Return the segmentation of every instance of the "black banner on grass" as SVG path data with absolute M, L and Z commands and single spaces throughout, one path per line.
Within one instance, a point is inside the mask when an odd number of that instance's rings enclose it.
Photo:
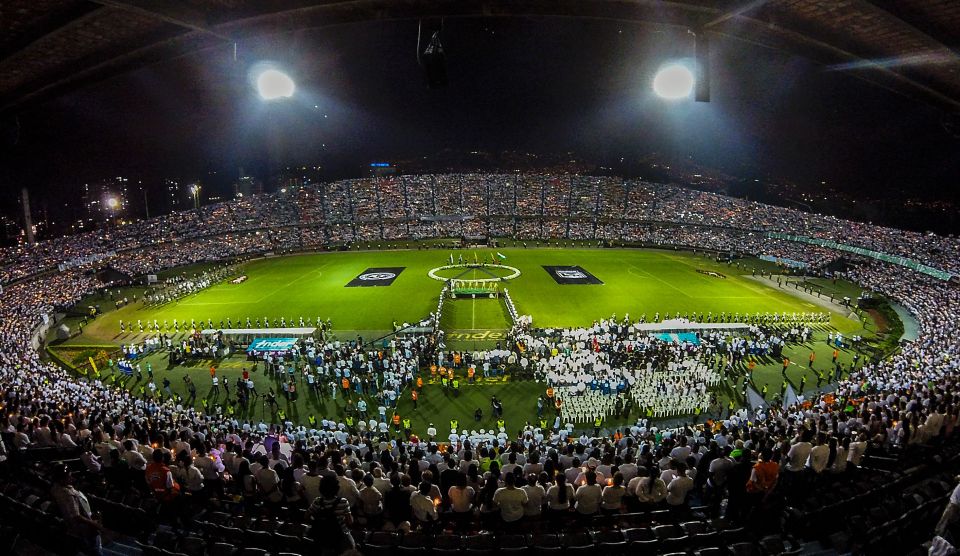
M 603 284 L 603 282 L 580 266 L 548 266 L 544 265 L 543 267 L 554 279 L 557 283 L 562 285 L 579 284 Z
M 406 267 L 377 267 L 367 269 L 347 284 L 346 287 L 365 287 L 390 286 L 404 269 Z

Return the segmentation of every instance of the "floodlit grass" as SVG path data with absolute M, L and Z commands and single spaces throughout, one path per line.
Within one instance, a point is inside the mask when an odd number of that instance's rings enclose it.
M 430 269 L 448 263 L 451 250 L 427 250 L 321 253 L 258 260 L 244 264 L 243 271 L 249 279 L 241 284 L 222 283 L 174 303 L 154 308 L 135 303 L 104 315 L 84 331 L 105 340 L 119 333 L 119 318 L 128 323 L 143 320 L 213 320 L 215 325 L 229 317 L 234 321 L 267 317 L 275 327 L 283 316 L 287 321 L 320 317 L 331 320 L 335 330 L 387 331 L 394 320 L 413 322 L 434 311 L 442 284 L 426 275 Z M 585 326 L 600 318 L 628 313 L 633 317 L 698 312 L 733 313 L 821 311 L 821 307 L 776 288 L 767 287 L 741 275 L 750 272 L 693 254 L 671 251 L 616 249 L 500 249 L 508 258 L 505 262 L 522 270 L 522 276 L 506 284 L 520 313 L 534 315 L 534 326 L 545 327 Z M 601 285 L 558 285 L 542 265 L 579 265 L 605 282 Z M 344 287 L 359 274 L 372 267 L 406 267 L 390 287 Z M 842 330 L 852 330 L 858 325 L 837 313 L 832 324 Z M 491 250 L 464 250 L 464 258 L 473 260 L 473 253 L 490 258 Z M 727 278 L 717 278 L 698 273 L 698 269 L 721 273 Z
M 129 343 L 140 338 L 139 334 L 119 332 L 119 322 L 190 320 L 224 322 L 230 317 L 236 325 L 267 316 L 275 327 L 283 316 L 292 327 L 300 317 L 330 319 L 340 338 L 352 338 L 357 332 L 370 339 L 389 330 L 393 321 L 416 321 L 435 310 L 442 283 L 426 276 L 429 269 L 448 264 L 451 251 L 458 260 L 460 251 L 433 249 L 427 250 L 361 251 L 294 255 L 248 262 L 241 267 L 248 280 L 238 285 L 223 283 L 163 307 L 145 307 L 137 302 L 113 311 L 110 299 L 98 295 L 81 302 L 81 306 L 99 302 L 107 311 L 66 344 Z M 769 268 L 759 261 L 742 261 L 740 266 L 716 262 L 702 255 L 668 250 L 530 248 L 462 250 L 465 261 L 473 261 L 475 252 L 482 261 L 498 250 L 508 256 L 504 263 L 521 269 L 522 276 L 500 287 L 508 288 L 520 314 L 531 314 L 536 327 L 588 326 L 597 319 L 629 313 L 631 317 L 699 313 L 813 312 L 826 310 L 807 299 L 791 294 L 792 289 L 771 287 L 750 278 L 750 267 Z M 431 420 L 443 431 L 452 417 L 475 429 L 491 427 L 489 398 L 494 395 L 504 400 L 508 428 L 515 430 L 528 420 L 536 422 L 535 401 L 543 386 L 532 382 L 512 381 L 465 386 L 458 397 L 443 393 L 439 386 L 428 386 L 416 411 L 405 392 L 398 410 L 413 420 L 415 430 L 422 434 Z M 502 332 L 510 325 L 503 303 L 497 299 L 448 299 L 442 325 L 448 335 Z M 816 385 L 816 373 L 806 368 L 810 351 L 816 351 L 818 365 L 828 366 L 832 350 L 823 340 L 830 329 L 872 337 L 873 325 L 866 328 L 837 309 L 830 325 L 817 327 L 815 340 L 808 345 L 790 346 L 787 351 L 792 361 L 786 377 L 797 386 L 806 375 L 808 391 Z M 189 374 L 198 386 L 198 408 L 209 389 L 208 363 L 168 369 L 164 354 L 150 357 L 159 387 L 164 376 L 170 377 L 173 390 L 187 397 L 182 377 Z M 316 396 L 301 386 L 300 398 L 285 409 L 294 421 L 305 421 L 308 415 L 324 416 L 343 415 L 344 401 Z M 560 285 L 541 267 L 545 265 L 579 265 L 604 282 L 598 285 Z M 371 267 L 406 267 L 389 287 L 346 287 L 347 283 Z M 780 361 L 760 361 L 752 378 L 758 390 L 768 384 L 770 397 L 779 392 L 782 379 Z M 247 362 L 238 357 L 220 362 L 220 375 L 234 381 Z M 455 349 L 481 349 L 491 347 L 493 341 L 464 336 L 448 344 Z M 264 408 L 259 402 L 248 408 L 237 408 L 239 418 L 264 419 Z M 279 389 L 271 377 L 255 374 L 258 390 Z M 829 284 L 831 290 L 855 297 L 859 290 L 850 284 Z M 721 400 L 740 391 L 732 382 L 719 388 Z M 484 411 L 484 421 L 473 426 L 473 412 L 478 406 Z M 144 287 L 123 289 L 121 296 L 143 295 Z M 223 394 L 207 403 L 210 412 L 227 397 Z M 133 379 L 126 384 L 136 392 L 147 382 Z M 839 360 L 848 366 L 854 352 L 843 351 Z M 483 271 L 473 270 L 463 278 L 485 278 Z M 720 273 L 724 278 L 706 275 L 698 270 Z

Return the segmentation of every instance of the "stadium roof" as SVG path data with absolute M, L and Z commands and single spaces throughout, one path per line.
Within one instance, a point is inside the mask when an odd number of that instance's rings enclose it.
M 320 0 L 35 0 L 4 0 L 0 5 L 0 111 L 47 99 L 98 80 L 203 49 L 225 47 L 252 37 L 361 21 L 414 19 L 434 16 L 457 17 L 543 16 L 579 17 L 676 26 L 798 54 L 855 73 L 861 78 L 953 112 L 960 111 L 960 2 L 953 0 Z

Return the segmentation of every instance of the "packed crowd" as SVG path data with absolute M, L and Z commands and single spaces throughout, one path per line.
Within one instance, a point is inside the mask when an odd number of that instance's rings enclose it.
M 295 191 L 246 197 L 110 229 L 49 240 L 33 246 L 22 245 L 0 249 L 0 283 L 8 283 L 60 265 L 83 267 L 108 264 L 133 275 L 175 265 L 254 253 L 323 247 L 359 241 L 412 240 L 442 237 L 603 240 L 769 255 L 820 268 L 841 254 L 826 248 L 766 237 L 773 232 L 839 242 L 907 258 L 950 273 L 960 273 L 960 239 L 912 232 L 797 211 L 679 187 L 607 177 L 548 175 L 449 174 L 348 180 L 311 186 Z
M 218 412 L 201 412 L 170 397 L 159 401 L 89 379 L 78 379 L 41 359 L 30 337 L 46 316 L 102 286 L 80 269 L 8 285 L 0 298 L 0 424 L 9 458 L 39 447 L 59 447 L 79 451 L 88 472 L 119 486 L 141 488 L 157 497 L 170 518 L 188 527 L 191 517 L 213 501 L 235 496 L 273 512 L 304 511 L 341 532 L 317 529 L 347 547 L 353 540 L 345 529 L 355 522 L 368 529 L 434 529 L 441 518 L 508 527 L 534 519 L 581 518 L 636 509 L 677 508 L 697 499 L 734 522 L 744 522 L 770 504 L 772 492 L 795 492 L 830 475 L 854 473 L 866 453 L 943 441 L 954 435 L 960 412 L 960 288 L 891 264 L 875 262 L 852 269 L 849 278 L 899 301 L 918 317 L 920 337 L 886 360 L 865 362 L 838 382 L 835 391 L 787 407 L 743 408 L 701 426 L 663 431 L 645 421 L 617 430 L 572 431 L 533 424 L 516 430 L 480 431 L 432 426 L 421 436 L 398 428 L 362 427 L 333 416 L 309 424 L 249 422 Z M 759 325 L 741 340 L 720 335 L 703 337 L 699 346 L 630 337 L 629 324 L 613 318 L 589 330 L 561 330 L 535 336 L 519 324 L 514 331 L 525 350 L 492 355 L 497 358 L 523 357 L 546 379 L 568 388 L 618 391 L 620 379 L 629 383 L 630 373 L 608 373 L 616 367 L 660 369 L 664 376 L 642 400 L 668 397 L 701 400 L 701 393 L 670 377 L 730 365 L 759 344 L 775 350 L 779 332 Z M 387 373 L 397 363 L 401 381 L 414 379 L 424 361 L 420 349 L 400 344 L 377 356 L 336 344 L 332 372 Z M 761 219 L 754 206 L 734 199 L 703 207 L 698 219 L 714 226 L 730 216 L 724 211 L 745 212 L 751 226 L 777 226 L 780 209 Z M 914 244 L 905 233 L 864 228 L 864 235 L 895 251 Z M 544 212 L 544 189 L 539 198 L 523 194 L 524 213 Z M 815 224 L 803 224 L 791 213 L 787 220 L 828 235 L 830 219 L 814 217 Z M 437 198 L 420 194 L 416 211 Z M 415 207 L 404 192 L 395 207 Z M 491 178 L 500 188 L 516 177 Z M 350 204 L 338 207 L 341 214 L 357 214 Z M 682 192 L 682 199 L 702 199 L 701 194 Z M 524 184 L 542 182 L 542 178 L 524 177 Z M 5 266 L 8 280 L 19 266 Z M 935 237 L 927 245 L 954 241 Z M 657 211 L 670 201 L 656 198 Z M 554 184 L 549 191 L 570 191 Z

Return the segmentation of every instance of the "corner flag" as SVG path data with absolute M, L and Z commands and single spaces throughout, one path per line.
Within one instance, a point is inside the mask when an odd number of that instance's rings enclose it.
M 505 255 L 499 252 L 497 252 L 496 255 L 502 260 L 506 260 L 507 258 Z

